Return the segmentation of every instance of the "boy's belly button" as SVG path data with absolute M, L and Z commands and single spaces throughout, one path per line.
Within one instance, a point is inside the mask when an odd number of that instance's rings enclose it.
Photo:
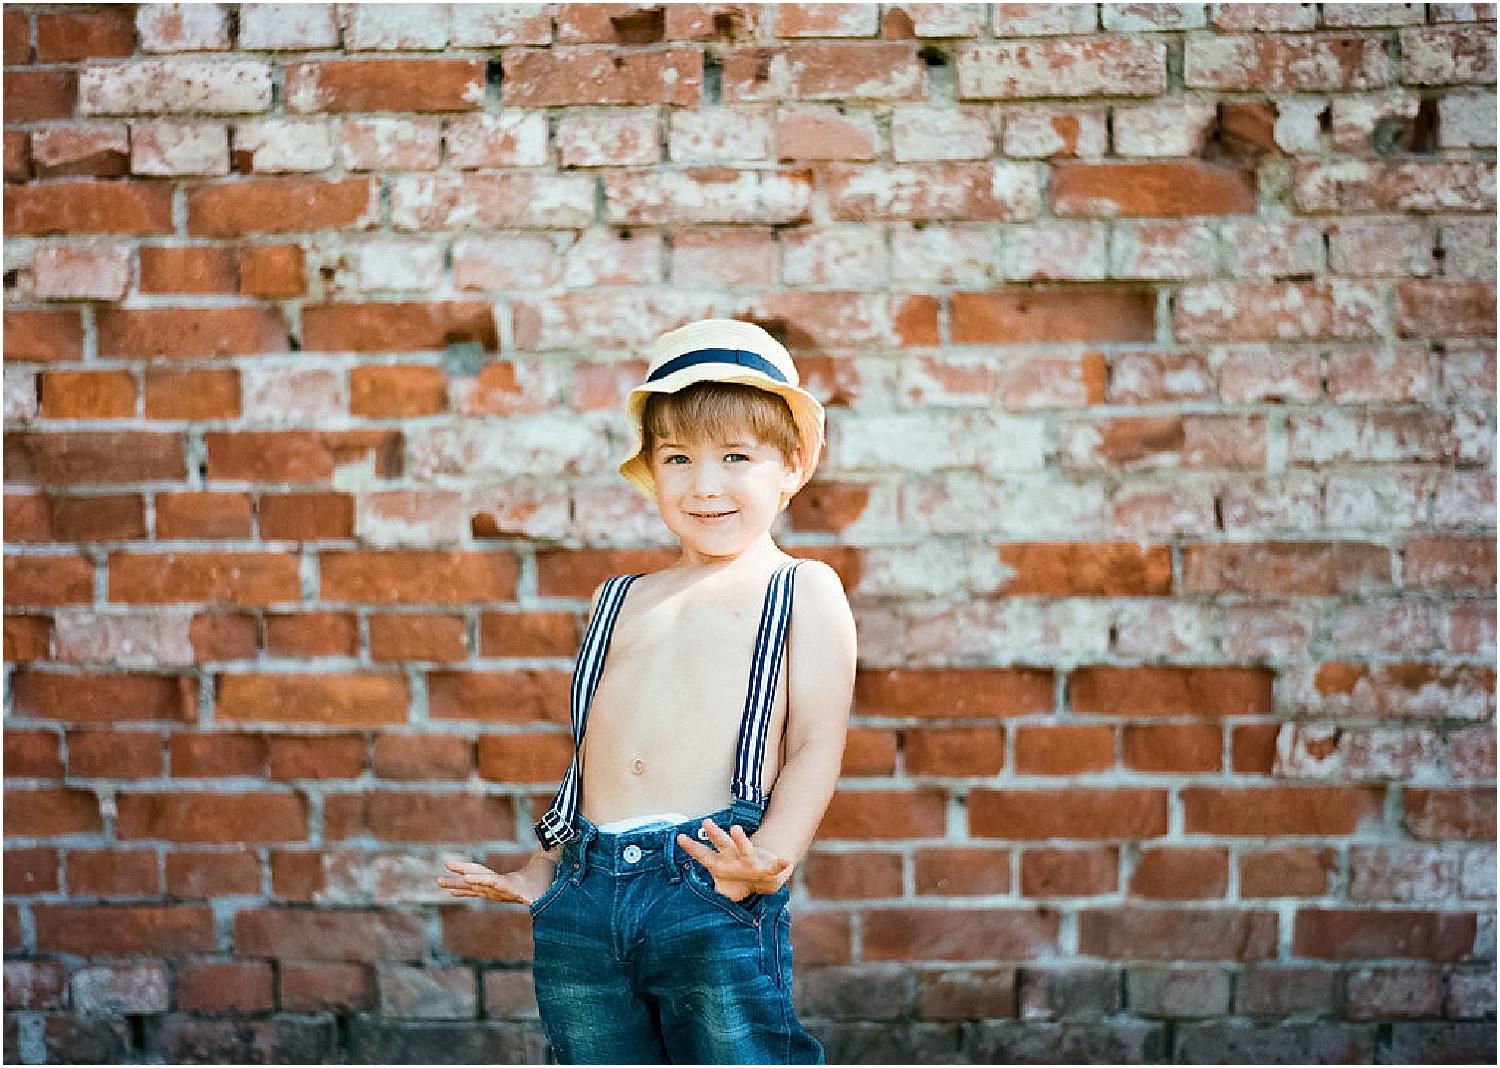
M 638 758 L 630 764 L 630 771 L 634 774 L 638 776 L 643 774 L 645 769 L 645 764 L 642 759 Z

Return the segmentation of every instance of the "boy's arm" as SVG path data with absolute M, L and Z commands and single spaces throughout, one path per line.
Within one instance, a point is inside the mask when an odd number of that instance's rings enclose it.
M 856 653 L 855 623 L 836 573 L 824 564 L 810 561 L 799 569 L 787 652 L 788 706 L 783 763 L 760 828 L 751 836 L 708 825 L 709 849 L 687 836 L 678 836 L 679 845 L 709 868 L 721 893 L 736 899 L 752 892 L 769 893 L 783 886 L 810 845 L 835 788 L 839 776 L 853 689 Z

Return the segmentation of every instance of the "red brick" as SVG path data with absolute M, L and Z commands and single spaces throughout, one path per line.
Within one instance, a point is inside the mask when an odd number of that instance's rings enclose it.
M 351 59 L 291 65 L 286 72 L 286 98 L 288 111 L 296 113 L 411 112 L 473 111 L 483 109 L 485 96 L 485 66 L 483 60 L 426 58 Z M 507 76 L 507 97 L 511 87 Z
M 216 778 L 263 777 L 266 769 L 266 739 L 259 734 L 216 732 L 176 732 L 169 738 L 168 745 L 173 776 L 180 778 Z
M 358 778 L 365 769 L 367 748 L 364 736 L 357 734 L 309 737 L 285 737 L 271 736 L 268 741 L 270 779 L 278 781 L 349 779 Z
M 1082 954 L 1110 959 L 1172 960 L 1191 961 L 1228 960 L 1252 961 L 1276 958 L 1278 917 L 1273 911 L 1253 910 L 1126 907 L 1122 908 L 1081 910 L 1078 922 L 1079 950 Z
M 352 657 L 359 653 L 359 631 L 357 618 L 351 614 L 328 612 L 308 612 L 302 613 L 267 615 L 265 647 L 268 654 L 300 658 L 337 656 Z
M 41 415 L 48 419 L 128 419 L 135 417 L 137 388 L 134 374 L 127 371 L 49 371 L 37 376 Z
M 36 16 L 36 61 L 43 63 L 56 63 L 98 58 L 121 58 L 133 56 L 135 46 L 135 26 L 132 12 L 129 8 L 100 5 L 87 10 L 38 12 Z M 13 61 L 8 57 L 5 62 L 9 64 Z
M 1139 839 L 1164 835 L 1168 829 L 1167 792 L 1159 788 L 1134 788 L 1004 789 L 977 787 L 969 793 L 969 820 L 971 837 L 1023 840 L 1044 839 Z
M 56 183 L 40 183 L 11 187 L 4 198 L 4 230 L 12 236 L 30 235 L 102 233 L 163 234 L 172 232 L 171 188 L 165 185 L 120 181 L 71 181 Z
M 862 776 L 887 777 L 894 774 L 898 749 L 897 731 L 854 727 L 847 733 L 841 768 L 842 776 Z
M 141 247 L 139 251 L 139 270 L 138 289 L 143 294 L 231 294 L 236 292 L 238 277 L 237 258 L 233 250 L 219 247 Z
M 1496 828 L 1496 798 L 1493 790 L 1481 788 L 1422 788 L 1407 786 L 1403 792 L 1403 827 L 1415 838 L 1426 840 L 1452 840 L 1485 841 L 1494 839 Z
M 402 418 L 437 414 L 446 410 L 448 403 L 447 378 L 441 367 L 427 365 L 384 365 L 352 368 L 349 375 L 349 412 L 353 415 L 375 418 Z
M 451 552 L 412 550 L 388 550 L 355 552 L 332 551 L 321 554 L 321 598 L 326 602 L 350 602 L 362 604 L 459 604 L 515 600 L 520 565 L 512 552 Z
M 305 253 L 300 245 L 274 245 L 270 246 L 250 246 L 242 249 L 239 260 L 239 291 L 245 295 L 263 298 L 294 297 L 304 295 L 307 285 L 305 271 Z
M 307 799 L 289 793 L 193 793 L 121 793 L 116 799 L 118 810 L 116 833 L 120 839 L 156 839 L 179 842 L 219 844 L 298 841 L 306 839 L 308 832 Z
M 195 662 L 246 659 L 254 658 L 258 647 L 258 626 L 254 617 L 244 613 L 199 613 L 194 615 L 189 627 L 189 640 L 194 650 Z
M 72 542 L 120 541 L 144 538 L 146 534 L 144 499 L 138 494 L 105 494 L 101 495 L 58 495 L 45 497 L 49 537 L 41 540 Z
M 328 841 L 367 837 L 382 841 L 415 842 L 483 842 L 514 839 L 517 825 L 512 798 L 468 793 L 422 793 L 370 790 L 357 795 L 343 795 L 325 799 L 324 834 Z
M 4 66 L 16 66 L 28 64 L 32 61 L 32 28 L 30 14 L 12 9 L 4 12 L 4 28 L 3 32 L 4 52 Z
M 19 671 L 12 676 L 12 695 L 15 715 L 80 723 L 162 721 L 188 722 L 197 716 L 197 682 L 188 676 L 115 674 L 105 675 L 48 673 Z
M 4 620 L 4 661 L 11 664 L 35 660 L 51 659 L 52 625 L 50 618 L 42 616 L 15 616 L 7 615 Z
M 350 494 L 330 493 L 303 493 L 269 494 L 259 497 L 258 512 L 262 539 L 269 540 L 311 540 L 352 538 L 354 531 L 354 501 Z
M 812 852 L 805 857 L 800 868 L 799 878 L 810 898 L 817 900 L 849 900 L 902 897 L 902 859 L 899 854 L 869 851 L 856 852 Z
M 3 735 L 4 777 L 11 778 L 61 779 L 63 775 L 60 734 L 52 730 L 35 730 L 7 729 Z
M 38 179 L 70 177 L 124 177 L 130 173 L 128 129 L 122 124 L 80 124 L 49 126 L 34 132 L 26 139 L 26 164 Z M 65 295 L 54 291 L 48 295 L 59 296 Z M 78 293 L 78 297 L 93 294 Z
M 240 372 L 233 369 L 198 369 L 183 371 L 148 368 L 144 376 L 144 414 L 147 419 L 202 421 L 239 418 L 241 412 Z
M 1496 331 L 1496 288 L 1494 283 L 1405 280 L 1396 283 L 1396 332 L 1403 337 L 1434 338 L 1494 338 Z
M 1350 1019 L 1381 1019 L 1436 1016 L 1441 1014 L 1443 1003 L 1443 982 L 1441 970 L 1435 967 L 1422 966 L 1402 968 L 1360 968 L 1347 974 L 1345 1001 L 1346 1011 Z
M 1224 898 L 1228 885 L 1228 848 L 1158 847 L 1141 851 L 1128 886 L 1129 893 L 1136 897 L 1151 900 L 1195 900 Z
M 247 848 L 232 852 L 174 851 L 166 855 L 166 893 L 173 898 L 207 898 L 258 894 L 261 889 L 260 863 L 252 849 Z
M 1385 546 L 1365 542 L 1289 541 L 1183 546 L 1183 592 L 1190 594 L 1246 594 L 1302 596 L 1367 594 L 1392 582 L 1390 552 Z
M 1274 671 L 1265 668 L 1159 667 L 1115 667 L 1102 665 L 1076 668 L 1069 678 L 1069 697 L 1074 713 L 1141 716 L 1171 716 L 1270 715 L 1274 709 Z
M 7 362 L 33 362 L 76 361 L 82 358 L 84 341 L 81 313 L 71 310 L 24 311 L 5 309 L 3 317 L 4 357 Z
M 1056 953 L 1060 922 L 1057 911 L 1045 909 L 942 908 L 865 909 L 862 919 L 861 940 L 863 960 L 1032 960 Z
M 288 178 L 284 179 L 260 179 L 190 187 L 187 194 L 188 230 L 194 236 L 236 236 L 241 234 L 352 229 L 368 229 L 378 222 L 378 187 L 369 179 L 358 178 L 334 181 Z
M 442 303 L 391 303 L 310 305 L 303 309 L 302 349 L 309 351 L 406 352 L 421 350 L 442 350 L 454 342 L 479 342 L 486 351 L 498 351 L 498 343 L 491 305 L 480 302 L 446 302 Z M 368 412 L 354 414 L 385 414 Z
M 1493 538 L 1412 538 L 1405 543 L 1404 584 L 1408 586 L 1447 589 L 1493 589 L 1496 584 L 1496 564 Z
M 19 557 L 7 554 L 4 563 L 4 600 L 6 605 L 43 606 L 66 604 L 88 604 L 93 602 L 93 565 L 80 556 L 35 556 Z
M 34 123 L 52 120 L 68 120 L 73 119 L 77 100 L 77 76 L 73 71 L 54 69 L 50 70 L 19 70 L 6 72 L 3 77 L 3 93 L 6 100 L 5 117 L 7 123 Z M 5 230 L 13 233 L 9 213 L 7 209 Z M 6 196 L 6 209 L 10 207 L 10 196 Z M 17 190 L 7 190 L 12 196 Z
M 1229 836 L 1352 835 L 1367 825 L 1378 825 L 1385 793 L 1381 787 L 1280 785 L 1272 787 L 1185 786 L 1181 792 L 1185 833 Z
M 1249 168 L 1197 161 L 1093 164 L 1063 164 L 1053 168 L 1050 188 L 1053 210 L 1058 216 L 1109 217 L 1160 217 L 1254 215 L 1257 209 L 1256 174 Z
M 68 773 L 70 778 L 133 779 L 157 778 L 164 773 L 164 754 L 161 736 L 155 732 L 124 732 L 116 730 L 94 730 L 90 731 L 69 731 L 68 736 Z
M 244 909 L 235 916 L 233 932 L 235 952 L 242 956 L 283 958 L 298 961 L 417 961 L 423 958 L 426 941 L 421 916 L 390 911 L 380 912 L 323 908 L 314 910 Z
M 280 1008 L 286 1012 L 363 1012 L 375 1008 L 377 999 L 373 971 L 366 965 L 350 963 L 294 963 L 289 961 L 281 964 L 278 971 L 279 983 L 278 990 Z
M 157 495 L 157 537 L 163 539 L 248 539 L 251 535 L 251 503 L 248 495 L 231 493 L 174 493 Z
M 429 673 L 429 715 L 431 719 L 521 723 L 534 722 L 567 723 L 571 684 L 569 671 L 517 670 L 495 672 L 434 671 Z
M 1079 597 L 1084 596 L 1163 596 L 1171 593 L 1171 554 L 1168 546 L 1144 546 L 1134 543 L 1012 543 L 1000 546 L 1000 562 L 1010 573 L 998 591 L 1009 596 Z
M 87 956 L 99 955 L 116 956 L 213 953 L 218 949 L 213 911 L 205 906 L 156 906 L 41 904 L 33 906 L 37 950 L 44 953 L 65 953 Z
M 905 767 L 908 774 L 922 776 L 994 776 L 1004 767 L 1004 738 L 999 728 L 984 728 L 914 728 L 902 732 L 902 747 L 905 757 Z
M 671 49 L 651 52 L 605 51 L 590 49 L 554 48 L 546 50 L 509 50 L 502 56 L 504 94 L 506 107 L 552 107 L 570 105 L 632 105 L 661 104 L 696 106 L 700 102 L 703 78 L 703 53 L 696 49 Z
M 211 1013 L 252 1013 L 269 1011 L 274 1008 L 272 968 L 268 962 L 182 962 L 176 970 L 176 1006 L 179 1011 Z
M 1032 898 L 1095 896 L 1115 893 L 1119 885 L 1120 857 L 1116 846 L 1074 849 L 1028 849 L 1021 856 L 1020 889 L 1022 896 Z
M 246 605 L 300 600 L 299 564 L 296 558 L 274 553 L 185 553 L 155 554 L 115 552 L 109 555 L 109 598 L 113 603 L 172 604 L 187 602 Z
M 854 698 L 856 713 L 863 716 L 916 716 L 950 718 L 986 718 L 1045 713 L 1053 711 L 1053 678 L 1051 670 L 1024 668 L 951 668 L 881 669 L 868 668 L 857 672 Z
M 67 891 L 73 897 L 158 897 L 161 891 L 161 878 L 159 861 L 155 850 L 74 850 L 69 851 L 67 861 Z
M 1180 724 L 1148 724 L 1128 723 L 1123 726 L 1121 742 L 1122 766 L 1133 771 L 1172 774 L 1187 774 L 1220 771 L 1223 761 L 1223 742 L 1221 729 L 1217 724 L 1207 723 Z
M 4 182 L 27 182 L 32 176 L 31 136 L 23 131 L 4 131 L 3 137 L 4 157 Z
M 78 834 L 102 833 L 103 825 L 98 798 L 92 790 L 73 788 L 52 788 L 30 789 L 8 788 L 4 796 L 4 833 L 6 838 L 54 837 Z
M 534 611 L 530 612 L 486 612 L 481 614 L 479 622 L 479 655 L 486 657 L 537 657 L 570 658 L 576 656 L 581 638 L 579 616 L 571 611 Z
M 979 847 L 921 847 L 914 854 L 914 887 L 918 895 L 943 896 L 986 896 L 1009 893 L 1011 888 L 1011 854 L 1008 850 Z M 894 893 L 868 896 L 900 896 Z
M 294 723 L 347 726 L 376 726 L 406 722 L 410 695 L 405 677 L 390 674 L 322 675 L 298 674 L 230 674 L 219 676 L 215 717 L 224 721 Z
M 1115 742 L 1114 729 L 1108 726 L 1080 725 L 1026 726 L 1016 726 L 1014 731 L 1015 753 L 1015 772 L 1019 775 L 1076 775 L 1111 770 L 1115 764 Z
M 1472 952 L 1477 918 L 1468 914 L 1409 911 L 1386 911 L 1322 909 L 1305 907 L 1298 910 L 1294 925 L 1292 952 L 1297 957 L 1327 960 L 1346 960 L 1402 958 L 1449 962 L 1467 959 Z
M 783 161 L 870 161 L 876 159 L 878 132 L 869 116 L 844 114 L 836 105 L 805 105 L 779 108 L 775 117 L 774 135 L 777 158 Z
M 430 734 L 400 734 L 382 732 L 375 738 L 373 752 L 373 771 L 377 778 L 399 780 L 467 780 L 475 769 L 475 744 L 466 737 Z
M 59 888 L 59 854 L 55 848 L 6 848 L 4 852 L 4 893 L 6 897 L 23 896 L 56 892 Z M 6 1002 L 10 1008 L 10 1001 L 7 997 Z
M 531 919 L 521 910 L 481 910 L 454 906 L 440 908 L 443 951 L 453 957 L 485 961 L 526 961 L 532 958 Z
M 150 308 L 146 309 L 101 309 L 99 313 L 99 352 L 102 357 L 134 359 L 152 357 L 186 358 L 191 357 L 236 356 L 283 353 L 289 350 L 287 325 L 280 310 L 264 308 L 214 308 L 208 309 Z
M 478 773 L 481 778 L 502 783 L 554 783 L 561 780 L 573 755 L 573 742 L 571 734 L 564 732 L 542 733 L 529 732 L 522 734 L 485 735 L 479 739 L 477 754 Z
M 822 840 L 869 840 L 943 837 L 946 831 L 947 813 L 947 791 L 940 788 L 915 787 L 902 790 L 844 790 L 835 794 L 820 826 L 819 835 Z
M 365 462 L 365 457 L 373 454 L 376 477 L 388 477 L 400 473 L 402 458 L 402 434 L 398 431 L 289 431 L 205 432 L 204 437 L 208 464 L 207 477 L 212 480 L 281 482 L 317 482 L 331 480 L 338 465 Z
M 950 298 L 954 344 L 994 344 L 1121 341 L 1126 342 L 1148 342 L 1155 339 L 1155 295 L 1149 290 L 1112 286 L 1037 286 L 986 292 L 954 292 Z

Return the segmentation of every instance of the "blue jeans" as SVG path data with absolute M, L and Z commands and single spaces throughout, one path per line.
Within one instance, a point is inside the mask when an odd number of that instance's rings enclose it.
M 714 890 L 710 874 L 674 842 L 678 832 L 696 836 L 702 821 L 606 835 L 580 818 L 581 836 L 564 847 L 554 884 L 531 906 L 535 946 L 534 975 L 542 1025 L 561 1063 L 610 1063 L 783 1064 L 823 1062 L 822 1046 L 798 1023 L 791 1001 L 792 964 L 786 889 L 735 902 Z M 729 827 L 727 810 L 712 817 L 720 826 Z

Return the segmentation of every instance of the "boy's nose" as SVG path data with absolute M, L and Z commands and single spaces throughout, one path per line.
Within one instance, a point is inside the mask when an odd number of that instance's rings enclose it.
M 712 497 L 718 495 L 723 483 L 722 475 L 713 464 L 698 465 L 695 471 L 692 489 L 696 497 Z

